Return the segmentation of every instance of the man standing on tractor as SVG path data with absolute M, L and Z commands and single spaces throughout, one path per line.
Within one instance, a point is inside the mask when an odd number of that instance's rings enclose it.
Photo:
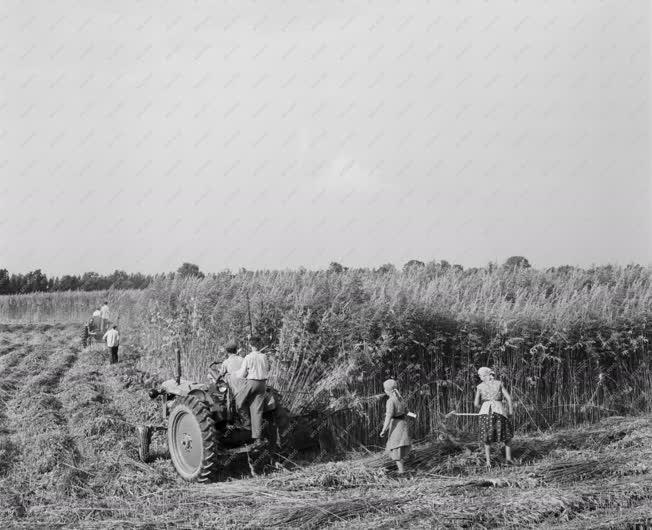
M 120 337 L 116 325 L 113 325 L 111 329 L 110 329 L 104 334 L 103 338 L 106 342 L 109 351 L 110 357 L 110 364 L 114 364 L 118 362 L 118 350 Z
M 105 326 L 107 326 L 108 328 L 109 310 L 108 302 L 106 300 L 100 310 L 100 314 L 101 324 L 100 331 L 103 332 L 105 331 Z
M 254 441 L 253 447 L 258 448 L 266 443 L 262 438 L 262 429 L 266 384 L 269 374 L 269 364 L 266 355 L 259 351 L 260 341 L 259 337 L 250 337 L 251 352 L 245 356 L 241 367 L 235 375 L 246 380 L 243 390 L 236 395 L 236 406 L 244 421 L 249 417 L 251 426 L 251 436 Z

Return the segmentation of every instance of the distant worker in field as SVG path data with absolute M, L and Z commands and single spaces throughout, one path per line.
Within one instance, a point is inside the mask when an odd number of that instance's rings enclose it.
M 399 475 L 405 473 L 404 460 L 411 448 L 411 442 L 409 434 L 408 425 L 406 420 L 408 412 L 407 406 L 398 390 L 396 381 L 393 379 L 388 379 L 383 383 L 384 391 L 389 396 L 386 405 L 386 412 L 384 424 L 380 434 L 381 437 L 388 433 L 386 448 L 392 459 L 396 462 Z
M 84 346 L 91 345 L 95 336 L 96 329 L 95 325 L 95 321 L 93 317 L 90 317 L 88 321 L 84 327 L 83 335 L 86 339 Z
M 485 448 L 486 467 L 491 467 L 490 450 L 492 443 L 501 442 L 505 443 L 505 456 L 507 464 L 513 464 L 511 456 L 511 447 L 510 443 L 513 436 L 513 424 L 511 418 L 513 411 L 511 396 L 500 381 L 495 379 L 494 371 L 487 367 L 481 367 L 478 371 L 478 375 L 482 381 L 477 387 L 474 402 L 475 408 L 480 408 L 479 414 L 480 422 L 480 436 Z
M 92 318 L 94 322 L 94 328 L 96 329 L 100 329 L 101 323 L 101 312 L 99 307 L 94 310 L 94 311 L 92 315 Z
M 109 316 L 109 308 L 108 303 L 106 300 L 103 305 L 100 309 L 100 314 L 101 324 L 100 329 L 103 333 L 108 326 Z
M 91 318 L 88 322 L 84 324 L 84 326 L 82 330 L 81 338 L 82 346 L 83 348 L 88 347 L 86 346 L 90 344 L 90 336 L 92 328 L 93 319 Z
M 259 351 L 260 341 L 259 337 L 250 337 L 251 352 L 244 357 L 241 368 L 236 372 L 236 376 L 246 380 L 243 389 L 236 396 L 236 406 L 245 423 L 247 418 L 250 420 L 251 430 L 255 448 L 262 446 L 265 442 L 262 438 L 262 429 L 266 384 L 270 371 L 267 356 Z
M 118 362 L 118 350 L 120 338 L 118 330 L 116 325 L 113 325 L 111 329 L 110 329 L 104 334 L 103 339 L 106 342 L 110 357 L 110 364 L 114 364 Z

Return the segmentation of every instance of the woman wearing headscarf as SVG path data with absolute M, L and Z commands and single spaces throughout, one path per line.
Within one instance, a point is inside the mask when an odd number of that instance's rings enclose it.
M 383 383 L 384 390 L 388 397 L 386 405 L 386 414 L 384 424 L 380 436 L 382 437 L 388 432 L 386 448 L 392 458 L 396 463 L 399 474 L 405 473 L 404 460 L 409 452 L 411 445 L 406 418 L 408 410 L 406 405 L 399 391 L 395 380 L 389 379 Z
M 480 407 L 480 428 L 481 438 L 484 444 L 487 467 L 491 467 L 490 454 L 491 443 L 500 442 L 505 443 L 505 455 L 507 463 L 512 464 L 510 443 L 513 436 L 513 425 L 511 419 L 513 410 L 511 397 L 500 381 L 495 379 L 494 371 L 487 367 L 481 367 L 478 371 L 478 375 L 482 381 L 477 387 L 474 403 L 476 408 Z

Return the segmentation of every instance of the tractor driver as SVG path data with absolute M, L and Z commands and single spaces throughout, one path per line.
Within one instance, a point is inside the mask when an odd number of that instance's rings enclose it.
M 250 337 L 251 352 L 246 355 L 237 376 L 245 380 L 244 390 L 236 394 L 236 405 L 242 417 L 246 419 L 248 414 L 251 422 L 251 436 L 254 441 L 253 447 L 257 448 L 265 444 L 262 434 L 262 428 L 266 386 L 270 370 L 267 356 L 259 350 L 261 340 L 257 337 Z
M 230 389 L 231 393 L 234 397 L 244 390 L 245 380 L 237 376 L 237 372 L 241 369 L 243 362 L 243 357 L 241 356 L 236 342 L 232 340 L 226 345 L 225 349 L 229 356 L 222 363 L 218 374 L 223 377 Z
M 237 343 L 233 341 L 228 342 L 225 348 L 228 355 L 227 359 L 222 362 L 220 373 L 221 375 L 230 374 L 234 374 L 241 368 L 243 361 L 242 356 L 238 354 L 238 350 Z

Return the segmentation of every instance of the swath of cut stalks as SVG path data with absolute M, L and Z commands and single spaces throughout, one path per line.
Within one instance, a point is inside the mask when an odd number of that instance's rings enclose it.
M 652 527 L 652 506 L 648 501 L 643 504 L 636 507 L 631 507 L 624 511 L 611 509 L 603 509 L 589 512 L 585 514 L 579 514 L 572 522 L 559 528 L 565 530 L 604 530 L 623 529 L 642 530 Z
M 388 480 L 382 469 L 377 467 L 371 468 L 366 466 L 356 465 L 350 462 L 340 462 L 336 463 L 329 463 L 299 471 L 283 472 L 269 480 L 266 484 L 273 490 L 295 491 L 324 490 L 334 491 L 380 484 Z
M 590 479 L 617 474 L 619 467 L 622 463 L 616 459 L 611 457 L 604 457 L 600 459 L 592 459 L 581 461 L 556 463 L 543 467 L 539 472 L 544 480 L 567 484 Z
M 267 527 L 290 527 L 313 528 L 322 526 L 329 523 L 348 520 L 361 517 L 373 512 L 382 513 L 381 506 L 386 506 L 393 511 L 414 499 L 407 496 L 396 496 L 391 498 L 383 498 L 382 504 L 368 497 L 354 497 L 346 499 L 331 500 L 320 502 L 303 503 L 299 504 L 295 501 L 284 505 L 283 501 L 278 502 L 272 510 L 266 513 L 263 519 Z
M 413 445 L 412 449 L 405 462 L 412 467 L 420 469 L 431 469 L 442 463 L 451 455 L 462 452 L 466 449 L 468 444 L 459 443 L 449 437 L 446 440 L 417 445 Z M 371 468 L 389 468 L 393 465 L 383 453 L 381 453 L 365 460 L 365 465 Z M 477 446 L 476 443 L 473 447 Z
M 505 488 L 510 487 L 521 488 L 535 485 L 536 482 L 524 480 L 523 481 L 511 480 L 500 478 L 487 478 L 483 479 L 475 479 L 459 484 L 452 484 L 444 487 L 450 494 L 462 494 L 467 492 L 476 491 L 480 489 L 491 488 Z

